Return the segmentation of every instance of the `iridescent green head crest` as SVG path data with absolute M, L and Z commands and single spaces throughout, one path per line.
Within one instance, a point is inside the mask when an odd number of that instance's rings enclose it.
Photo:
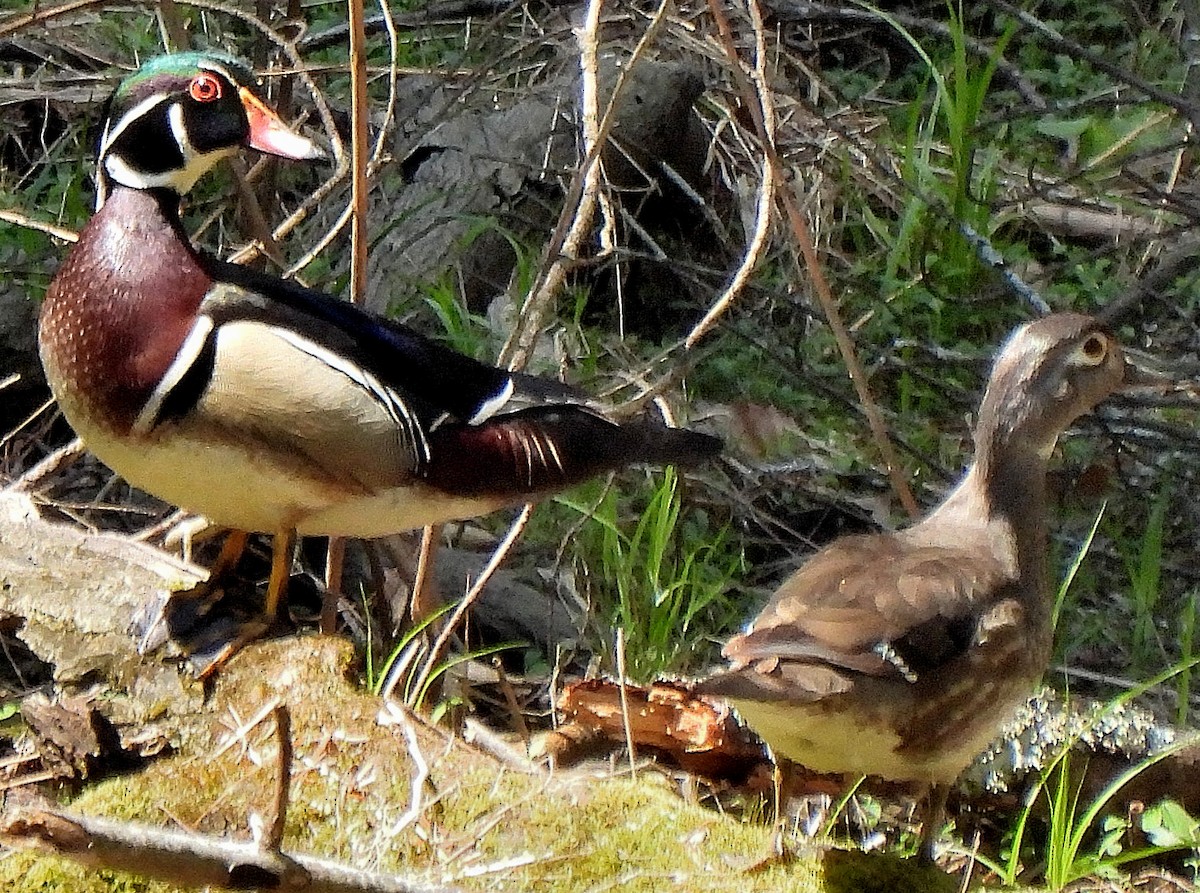
M 253 73 L 241 60 L 222 52 L 181 52 L 149 60 L 121 82 L 110 102 L 97 152 L 98 170 L 97 208 L 101 206 L 115 184 L 182 196 L 219 160 L 247 147 L 284 157 L 302 159 L 321 158 L 322 152 L 309 140 L 289 128 L 253 89 Z
M 114 95 L 114 100 L 123 101 L 139 91 L 139 87 L 164 75 L 187 79 L 201 69 L 223 68 L 238 84 L 250 86 L 255 80 L 253 73 L 241 59 L 224 52 L 210 50 L 181 52 L 156 57 L 147 61 L 120 83 Z

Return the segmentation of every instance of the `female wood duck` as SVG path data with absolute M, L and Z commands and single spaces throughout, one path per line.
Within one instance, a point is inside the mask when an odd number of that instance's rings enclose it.
M 98 208 L 50 285 L 40 316 L 40 350 L 49 383 L 67 419 L 92 451 L 130 483 L 226 527 L 281 535 L 308 534 L 371 537 L 486 513 L 569 487 L 587 477 L 636 462 L 694 464 L 719 452 L 719 440 L 643 419 L 617 423 L 583 393 L 565 385 L 485 365 L 326 294 L 215 259 L 192 247 L 179 219 L 179 200 L 208 169 L 245 146 L 294 160 L 322 157 L 313 143 L 285 125 L 254 92 L 250 72 L 238 60 L 216 53 L 179 53 L 150 61 L 120 84 L 111 101 L 98 150 Z M 273 615 L 292 558 L 278 550 L 267 605 Z
M 744 633 L 729 640 L 723 651 L 733 666 L 701 684 L 701 690 L 726 696 L 777 755 L 820 773 L 866 774 L 936 786 L 933 815 L 925 826 L 926 843 L 931 840 L 947 788 L 991 740 L 1048 667 L 1052 647 L 1051 600 L 1047 579 L 1046 465 L 1058 437 L 1075 419 L 1115 392 L 1151 382 L 1127 364 L 1114 337 L 1092 317 L 1061 313 L 1024 325 L 1013 334 L 996 359 L 974 431 L 975 459 L 962 481 L 929 516 L 897 533 L 842 537 L 817 554 L 785 581 Z

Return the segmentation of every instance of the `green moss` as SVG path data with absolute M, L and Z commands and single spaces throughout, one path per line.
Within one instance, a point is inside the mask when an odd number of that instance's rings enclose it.
M 246 649 L 221 675 L 208 713 L 187 740 L 187 750 L 149 765 L 142 772 L 93 785 L 71 804 L 75 811 L 245 838 L 250 812 L 268 812 L 277 750 L 271 722 L 261 722 L 226 747 L 226 739 L 276 698 L 288 704 L 292 717 L 294 760 L 284 850 L 315 854 L 382 871 L 394 870 L 468 890 L 569 891 L 598 886 L 627 891 L 675 890 L 706 891 L 818 890 L 816 859 L 748 871 L 770 852 L 770 828 L 749 824 L 684 803 L 655 772 L 644 772 L 638 780 L 520 774 L 438 730 L 416 727 L 433 788 L 417 821 L 402 827 L 400 820 L 409 809 L 413 763 L 401 729 L 376 722 L 381 703 L 345 681 L 352 649 L 333 638 L 309 637 L 265 643 Z M 175 887 L 80 868 L 57 859 L 20 854 L 0 861 L 0 888 L 45 893 L 175 893 Z
M 824 861 L 824 879 L 828 893 L 951 893 L 961 888 L 961 879 L 947 874 L 933 866 L 923 865 L 913 858 L 902 858 L 888 854 L 839 851 L 830 851 Z

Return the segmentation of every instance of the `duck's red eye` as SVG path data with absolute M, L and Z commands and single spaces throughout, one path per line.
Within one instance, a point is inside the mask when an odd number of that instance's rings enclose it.
M 208 103 L 219 99 L 222 95 L 222 86 L 220 81 L 214 74 L 203 72 L 194 76 L 189 85 L 189 94 L 195 101 Z

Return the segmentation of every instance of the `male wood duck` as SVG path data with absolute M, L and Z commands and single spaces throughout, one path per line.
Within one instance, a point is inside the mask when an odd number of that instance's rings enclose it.
M 1051 599 L 1047 578 L 1046 465 L 1057 439 L 1073 421 L 1113 393 L 1152 382 L 1128 365 L 1116 340 L 1095 318 L 1076 314 L 1058 314 L 1025 325 L 1015 331 L 997 357 L 976 423 L 974 463 L 945 500 L 917 524 L 894 533 L 842 537 L 819 552 L 783 583 L 745 632 L 732 638 L 723 649 L 732 666 L 700 684 L 701 690 L 726 696 L 775 754 L 817 772 L 875 776 L 933 786 L 932 813 L 926 816 L 924 840 L 929 847 L 948 787 L 986 746 L 1047 668 L 1052 648 Z
M 556 492 L 598 473 L 639 462 L 692 465 L 719 452 L 718 439 L 640 418 L 618 423 L 584 393 L 560 383 L 494 368 L 441 346 L 410 330 L 324 293 L 215 259 L 192 246 L 179 220 L 180 199 L 208 169 L 245 146 L 290 159 L 315 159 L 323 154 L 306 138 L 285 125 L 254 91 L 251 73 L 239 60 L 217 53 L 180 53 L 151 60 L 119 85 L 111 100 L 97 154 L 98 208 L 50 285 L 40 316 L 40 350 L 48 380 L 66 418 L 94 453 L 130 483 L 226 527 L 278 536 L 266 611 L 272 616 L 286 581 L 294 534 L 375 537 L 448 520 L 469 518 Z

